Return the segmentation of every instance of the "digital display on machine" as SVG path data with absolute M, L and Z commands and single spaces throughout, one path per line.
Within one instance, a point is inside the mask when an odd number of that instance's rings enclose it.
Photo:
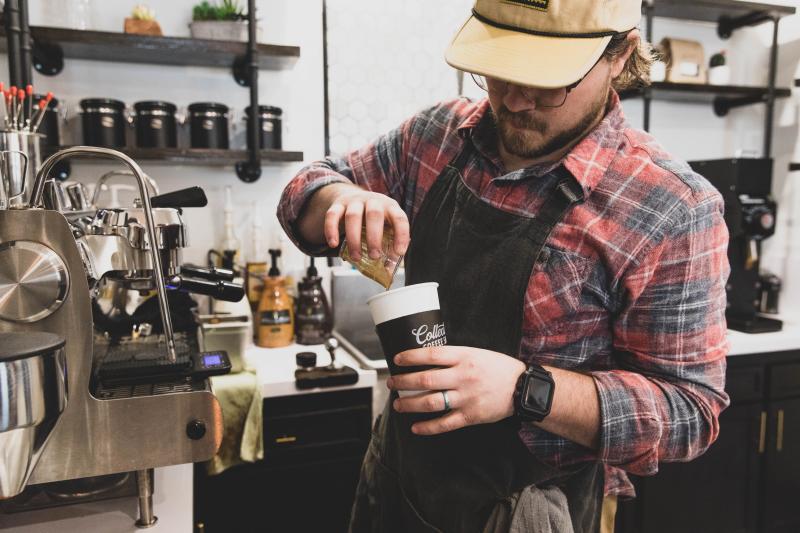
M 205 366 L 217 366 L 222 364 L 222 360 L 220 354 L 209 354 L 203 356 L 203 362 Z

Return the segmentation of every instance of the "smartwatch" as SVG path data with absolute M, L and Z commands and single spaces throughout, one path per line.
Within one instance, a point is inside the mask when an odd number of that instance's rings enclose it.
M 551 374 L 540 365 L 532 364 L 518 379 L 514 394 L 514 407 L 516 417 L 522 421 L 531 422 L 541 422 L 550 412 L 554 395 L 555 384 Z

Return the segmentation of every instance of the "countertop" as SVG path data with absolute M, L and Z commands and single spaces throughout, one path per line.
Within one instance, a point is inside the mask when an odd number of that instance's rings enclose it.
M 782 330 L 778 332 L 751 334 L 732 330 L 728 330 L 728 338 L 730 346 L 729 356 L 733 356 L 753 354 L 778 352 L 792 350 L 800 350 L 800 316 L 779 316 L 784 322 Z
M 138 517 L 138 503 L 136 497 L 128 497 L 13 514 L 0 514 L 0 529 L 5 533 L 62 533 L 69 532 L 92 533 L 132 533 L 144 531 L 156 533 L 191 533 L 193 529 L 193 464 L 185 464 L 155 469 L 154 494 L 154 513 L 159 519 L 153 527 L 143 530 L 135 527 L 135 521 Z
M 304 351 L 311 351 L 317 353 L 317 366 L 324 366 L 330 363 L 330 356 L 323 345 L 305 345 L 294 344 L 281 348 L 261 348 L 251 344 L 245 352 L 245 363 L 247 367 L 255 370 L 263 398 L 317 393 L 351 389 L 373 387 L 377 382 L 377 371 L 362 369 L 358 362 L 347 352 L 342 347 L 336 351 L 336 363 L 349 366 L 359 373 L 359 381 L 355 384 L 351 385 L 300 390 L 296 388 L 294 374 L 296 368 L 295 354 Z

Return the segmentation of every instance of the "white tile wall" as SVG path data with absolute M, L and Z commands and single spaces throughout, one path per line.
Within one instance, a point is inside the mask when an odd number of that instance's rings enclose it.
M 340 154 L 367 143 L 379 135 L 392 129 L 417 111 L 435 103 L 458 95 L 457 73 L 444 62 L 444 50 L 456 31 L 467 18 L 473 0 L 405 0 L 401 2 L 385 0 L 328 0 L 329 83 L 331 111 L 331 152 Z

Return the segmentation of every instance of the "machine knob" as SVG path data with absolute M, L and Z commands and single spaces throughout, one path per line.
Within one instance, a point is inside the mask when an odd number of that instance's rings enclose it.
M 186 431 L 188 437 L 193 440 L 200 440 L 205 436 L 206 432 L 206 426 L 204 421 L 197 419 L 191 421 L 187 424 Z
M 305 369 L 310 369 L 316 367 L 316 361 L 317 355 L 313 352 L 300 352 L 296 354 L 296 363 L 298 367 Z
M 63 304 L 69 289 L 69 276 L 66 265 L 56 252 L 44 245 L 37 242 L 19 240 L 0 244 L 0 319 L 16 322 L 35 322 L 52 314 Z

